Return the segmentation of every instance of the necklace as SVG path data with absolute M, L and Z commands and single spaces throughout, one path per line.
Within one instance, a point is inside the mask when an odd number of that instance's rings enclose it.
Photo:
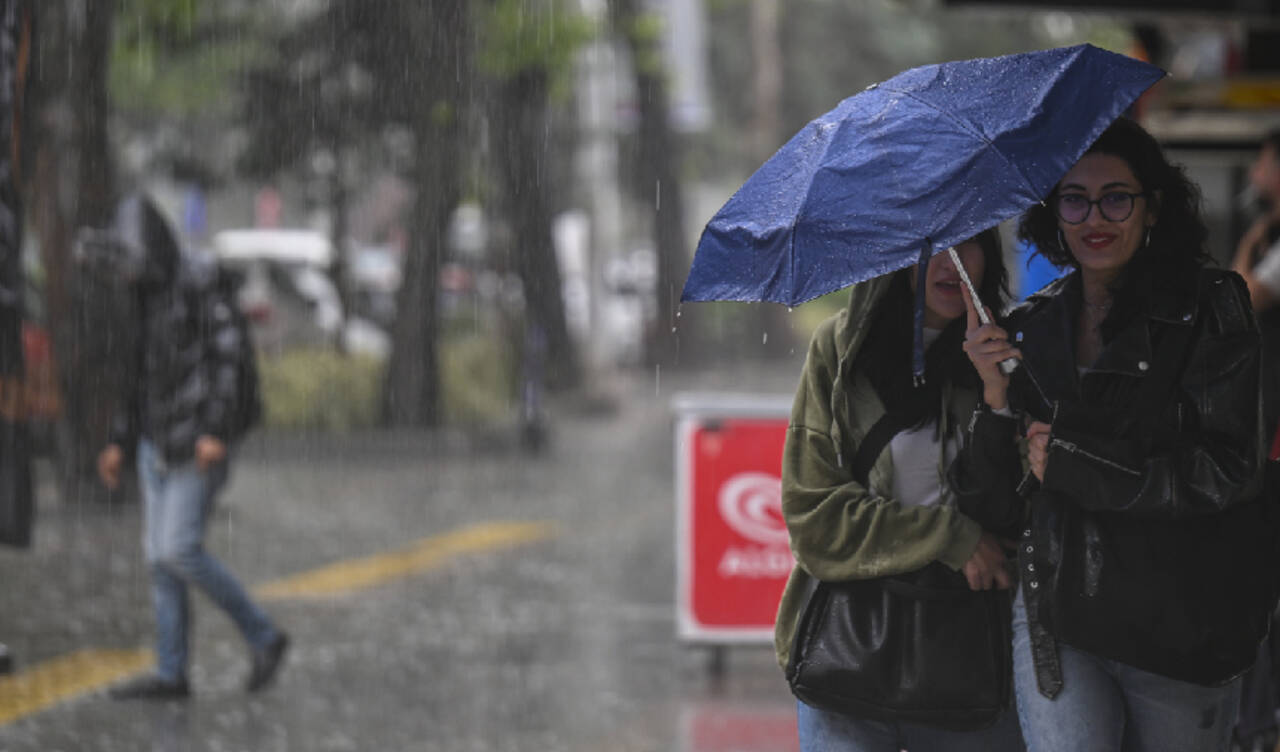
M 1093 312 L 1104 314 L 1108 312 L 1111 307 L 1114 299 L 1109 297 L 1102 302 L 1098 303 L 1092 302 L 1087 299 L 1083 299 L 1084 304 L 1087 309 Z

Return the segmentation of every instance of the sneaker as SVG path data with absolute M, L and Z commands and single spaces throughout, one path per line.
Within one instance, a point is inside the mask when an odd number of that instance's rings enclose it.
M 141 699 L 155 700 L 186 699 L 190 694 L 188 680 L 184 677 L 172 681 L 153 674 L 141 676 L 116 686 L 108 690 L 108 694 L 112 699 L 121 700 Z
M 251 670 L 246 683 L 246 692 L 256 692 L 267 686 L 273 679 L 282 663 L 289 644 L 289 636 L 281 631 L 264 649 L 253 653 Z

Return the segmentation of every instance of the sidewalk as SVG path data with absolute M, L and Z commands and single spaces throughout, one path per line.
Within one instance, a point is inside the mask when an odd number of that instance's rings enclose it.
M 239 690 L 248 662 L 227 620 L 201 596 L 195 597 L 195 698 L 185 705 L 120 705 L 92 692 L 0 726 L 0 750 L 593 750 L 787 750 L 794 741 L 794 707 L 768 647 L 733 649 L 721 683 L 706 674 L 707 651 L 680 646 L 674 639 L 671 397 L 678 391 L 791 391 L 800 365 L 792 363 L 719 372 L 634 375 L 611 388 L 618 408 L 611 416 L 554 403 L 551 450 L 539 459 L 502 446 L 479 446 L 443 433 L 259 436 L 246 445 L 211 530 L 210 547 L 245 583 L 276 588 L 268 607 L 294 635 L 296 648 L 276 687 L 257 697 Z M 46 494 L 41 499 L 36 544 L 30 552 L 0 551 L 0 633 L 16 652 L 20 672 L 87 649 L 133 651 L 149 647 L 151 625 L 136 506 L 63 506 Z M 298 581 L 313 589 L 323 569 L 352 587 L 299 593 Z M 541 531 L 518 541 L 496 531 Z

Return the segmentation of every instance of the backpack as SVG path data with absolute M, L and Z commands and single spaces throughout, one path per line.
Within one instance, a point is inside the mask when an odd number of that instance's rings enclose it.
M 223 299 L 231 313 L 231 322 L 239 333 L 240 351 L 236 359 L 237 381 L 237 399 L 228 421 L 231 440 L 237 440 L 261 422 L 263 414 L 260 382 L 256 359 L 256 350 L 247 319 L 238 305 L 237 292 L 242 280 L 232 271 L 219 267 L 215 292 Z

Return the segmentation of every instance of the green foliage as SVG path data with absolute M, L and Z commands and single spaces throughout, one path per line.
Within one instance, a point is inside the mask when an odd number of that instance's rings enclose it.
M 375 427 L 385 367 L 380 360 L 366 356 L 344 356 L 331 350 L 301 349 L 259 359 L 265 413 L 264 424 L 268 429 L 338 431 Z M 468 333 L 454 332 L 441 342 L 441 377 L 445 423 L 463 426 L 488 426 L 502 423 L 513 415 L 514 369 L 513 356 L 495 336 L 476 331 Z
M 653 12 L 638 13 L 628 32 L 632 39 L 636 67 L 644 74 L 661 78 L 666 73 L 666 60 L 662 44 L 664 33 L 664 19 L 660 14 Z
M 794 309 L 790 322 L 798 343 L 807 344 L 813 332 L 820 323 L 847 305 L 850 293 L 846 287 L 808 302 Z
M 299 349 L 259 360 L 265 415 L 264 423 L 269 428 L 334 430 L 347 430 L 372 426 L 376 423 L 379 391 L 381 386 L 382 365 L 377 359 L 357 356 L 345 357 L 331 350 Z
M 138 118 L 228 118 L 233 115 L 239 78 L 246 67 L 266 53 L 262 34 L 253 33 L 262 15 L 237 3 L 199 3 L 194 0 L 120 0 L 115 22 L 109 85 L 114 106 L 123 113 Z
M 515 390 L 513 355 L 496 337 L 475 333 L 444 339 L 441 346 L 441 378 L 442 400 L 445 422 L 456 425 L 492 425 L 500 423 L 512 415 Z
M 173 45 L 189 44 L 196 39 L 195 29 L 200 16 L 197 0 L 118 0 L 117 23 L 117 41 L 120 46 L 127 49 L 131 48 L 154 47 L 160 41 L 167 40 Z
M 556 88 L 562 86 L 571 69 L 575 54 L 581 46 L 592 39 L 595 33 L 591 21 L 584 16 L 566 11 L 562 0 L 494 0 L 480 15 L 481 42 L 477 60 L 482 71 L 500 78 L 508 78 L 535 71 L 547 74 Z

